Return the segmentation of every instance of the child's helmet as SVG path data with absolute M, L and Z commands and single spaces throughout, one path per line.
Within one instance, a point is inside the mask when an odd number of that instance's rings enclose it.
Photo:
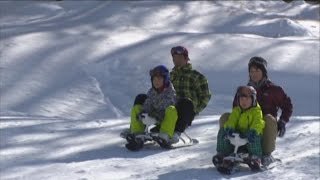
M 255 107 L 257 104 L 257 91 L 253 88 L 255 87 L 249 86 L 239 86 L 237 89 L 237 95 L 236 93 L 237 98 L 238 106 L 240 105 L 240 97 L 246 97 L 250 96 L 252 99 L 252 107 Z
M 167 66 L 161 65 L 159 65 L 150 70 L 150 74 L 149 72 L 151 79 L 151 83 L 152 81 L 154 76 L 162 76 L 164 79 L 164 86 L 167 87 L 169 86 L 170 81 L 170 77 L 169 70 L 165 67 Z

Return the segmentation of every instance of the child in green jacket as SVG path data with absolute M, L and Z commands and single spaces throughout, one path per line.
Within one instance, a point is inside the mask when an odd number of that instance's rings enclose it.
M 233 108 L 233 109 L 227 121 L 224 125 L 224 127 L 220 129 L 218 133 L 217 146 L 217 154 L 213 158 L 213 162 L 215 166 L 219 167 L 223 162 L 224 157 L 229 155 L 234 152 L 234 147 L 226 137 L 230 136 L 234 133 L 239 133 L 241 137 L 245 137 L 248 139 L 248 143 L 245 146 L 248 151 L 249 155 L 248 161 L 249 160 L 251 164 L 250 168 L 253 170 L 258 169 L 261 165 L 262 148 L 261 143 L 261 138 L 265 124 L 263 117 L 261 108 L 256 99 L 256 90 L 251 86 L 240 86 L 237 90 L 237 106 Z
M 172 143 L 176 121 L 177 121 L 177 111 L 175 107 L 176 99 L 176 93 L 170 80 L 169 70 L 164 65 L 159 65 L 154 68 L 150 72 L 150 74 L 152 85 L 147 94 L 147 97 L 143 105 L 139 104 L 135 104 L 132 109 L 131 113 L 130 132 L 128 137 L 126 138 L 128 142 L 126 146 L 129 150 L 133 150 L 133 151 L 141 149 L 143 146 L 143 140 L 135 138 L 136 135 L 143 134 L 145 129 L 145 124 L 141 121 L 145 113 L 150 117 L 155 119 L 159 125 L 158 143 L 163 147 L 169 147 Z

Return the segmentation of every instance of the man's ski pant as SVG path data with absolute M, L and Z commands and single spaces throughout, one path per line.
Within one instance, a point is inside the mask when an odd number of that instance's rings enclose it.
M 275 149 L 277 133 L 277 123 L 276 119 L 272 115 L 268 114 L 264 116 L 265 123 L 265 127 L 263 131 L 262 140 L 262 147 L 263 155 L 271 155 L 271 154 Z M 220 118 L 219 122 L 220 124 L 220 129 L 223 128 L 225 122 L 228 120 L 230 113 L 224 113 Z
M 178 132 L 184 132 L 187 127 L 190 126 L 191 126 L 192 122 L 193 121 L 195 116 L 193 103 L 192 102 L 190 99 L 186 98 L 181 98 L 177 100 L 176 106 L 178 114 L 178 118 L 175 130 Z

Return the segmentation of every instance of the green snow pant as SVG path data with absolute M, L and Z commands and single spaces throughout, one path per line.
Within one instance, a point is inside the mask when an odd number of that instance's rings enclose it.
M 176 108 L 174 107 L 176 106 L 168 106 L 165 111 L 165 115 L 164 119 L 160 122 L 160 128 L 159 132 L 161 133 L 165 133 L 171 138 L 173 137 L 176 122 L 178 117 Z M 137 118 L 137 116 L 142 110 L 142 105 L 136 104 L 138 105 L 134 105 L 131 111 L 131 116 L 130 129 L 131 133 L 137 134 L 142 133 L 143 133 L 145 129 L 145 125 Z
M 271 155 L 271 154 L 275 149 L 277 133 L 277 121 L 272 115 L 268 114 L 264 116 L 265 123 L 265 127 L 263 131 L 262 139 L 262 143 L 263 155 Z M 230 114 L 231 113 L 225 113 L 220 117 L 219 124 L 220 124 L 220 128 L 223 128 L 225 122 L 227 121 Z
M 234 150 L 234 145 L 232 145 L 228 139 L 225 139 L 225 133 L 224 128 L 220 128 L 219 133 L 218 131 L 217 145 L 217 149 L 216 149 L 218 153 L 222 153 L 225 155 L 230 155 Z M 245 145 L 250 155 L 255 155 L 261 158 L 262 156 L 262 155 L 261 136 L 257 135 L 255 138 L 255 141 L 252 143 L 248 143 Z

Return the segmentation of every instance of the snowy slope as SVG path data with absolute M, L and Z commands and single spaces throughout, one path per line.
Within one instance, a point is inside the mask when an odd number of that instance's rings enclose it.
M 319 179 L 319 117 L 293 117 L 285 137 L 277 141 L 277 150 L 273 153 L 277 157 L 281 157 L 283 164 L 275 169 L 261 173 L 253 173 L 249 171 L 244 171 L 231 176 L 222 176 L 216 171 L 211 162 L 211 158 L 215 152 L 216 140 L 216 133 L 218 129 L 218 116 L 203 116 L 197 119 L 192 127 L 188 130 L 189 134 L 199 139 L 200 145 L 172 150 L 163 150 L 159 148 L 148 149 L 137 152 L 130 152 L 124 148 L 125 141 L 119 138 L 118 134 L 122 129 L 127 127 L 128 119 L 107 119 L 73 120 L 28 116 L 10 116 L 1 118 L 1 179 L 33 179 L 37 180 L 46 179 L 73 179 L 77 180 L 92 179 L 209 179 L 223 179 L 227 178 L 246 179 Z
M 0 179 L 126 179 L 320 179 L 319 122 L 320 118 L 319 87 L 319 5 L 311 5 L 299 0 L 289 4 L 279 1 L 179 1 L 175 2 L 165 1 L 148 2 L 106 1 L 0 1 L 1 46 L 0 56 Z M 215 152 L 219 115 L 230 110 L 235 88 L 247 82 L 247 63 L 249 58 L 256 55 L 263 56 L 268 60 L 268 72 L 271 79 L 284 87 L 294 104 L 294 113 L 287 127 L 286 137 L 277 139 L 277 149 L 274 154 L 282 159 L 284 165 L 271 171 L 260 173 L 242 172 L 229 177 L 220 175 L 212 165 L 211 159 Z M 157 148 L 134 153 L 127 151 L 124 147 L 125 141 L 119 137 L 119 131 L 128 127 L 130 107 L 136 94 L 144 92 L 150 87 L 149 69 L 158 64 L 164 64 L 172 68 L 170 48 L 180 44 L 184 45 L 188 48 L 193 67 L 204 73 L 208 78 L 213 97 L 208 106 L 195 121 L 193 126 L 188 130 L 189 134 L 201 140 L 198 146 L 166 151 Z

